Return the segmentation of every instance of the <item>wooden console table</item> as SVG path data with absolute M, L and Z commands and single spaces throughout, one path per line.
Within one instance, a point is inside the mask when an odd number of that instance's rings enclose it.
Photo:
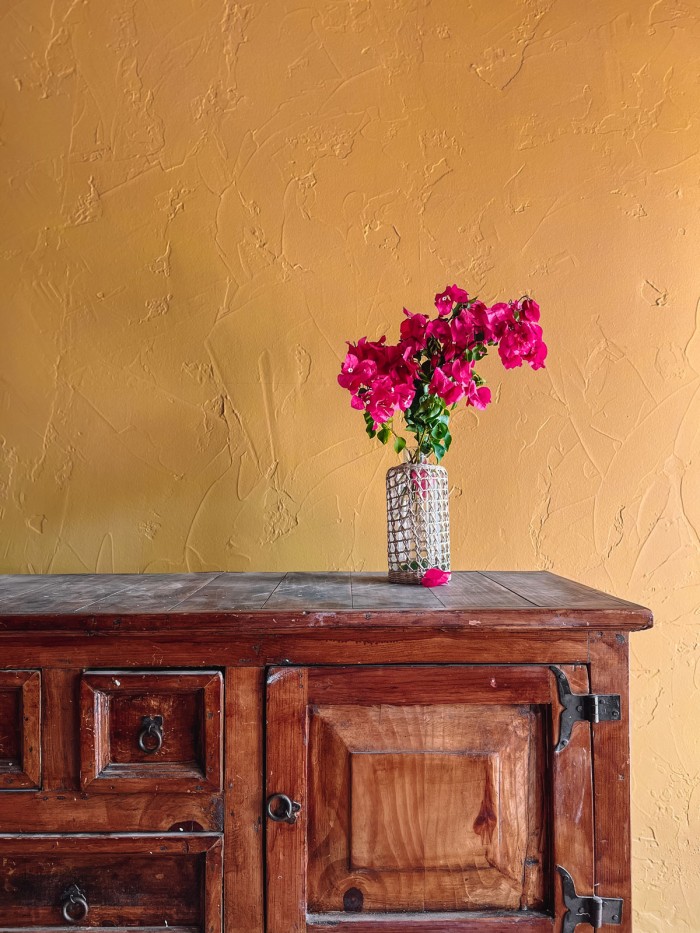
M 0 577 L 0 931 L 30 928 L 35 933 L 75 928 L 172 933 L 580 933 L 605 925 L 631 932 L 630 894 L 628 632 L 651 626 L 650 611 L 548 573 L 464 572 L 440 589 L 390 585 L 382 575 L 340 573 L 33 576 Z

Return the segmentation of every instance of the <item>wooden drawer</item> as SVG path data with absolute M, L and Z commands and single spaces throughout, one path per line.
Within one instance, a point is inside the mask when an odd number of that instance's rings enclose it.
M 73 926 L 110 929 L 149 927 L 149 933 L 221 933 L 221 838 L 212 834 L 180 835 L 154 836 L 0 836 L 0 931 L 27 927 L 36 930 L 69 929 Z
M 85 672 L 81 678 L 80 697 L 80 725 L 81 787 L 91 792 L 220 792 L 222 785 L 222 717 L 223 683 L 221 674 L 216 671 L 146 672 L 113 671 L 109 672 Z
M 0 671 L 0 790 L 39 789 L 41 781 L 41 676 L 38 671 L 23 670 Z

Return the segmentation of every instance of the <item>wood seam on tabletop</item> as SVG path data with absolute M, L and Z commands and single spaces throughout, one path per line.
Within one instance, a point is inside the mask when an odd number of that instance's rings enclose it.
M 543 607 L 529 598 L 518 592 L 499 580 L 493 578 L 493 574 L 499 573 L 499 571 L 477 571 L 479 575 L 502 587 L 504 589 L 512 593 L 525 601 L 535 608 L 540 609 L 550 607 Z
M 201 591 L 224 575 L 224 571 L 217 573 L 212 577 L 206 581 L 199 587 L 189 593 L 171 607 L 173 610 L 187 602 L 188 599 L 197 593 L 201 592 Z
M 431 594 L 437 603 L 437 607 L 439 611 L 446 608 L 440 599 L 438 591 L 440 587 L 424 587 L 424 589 L 428 589 Z
M 476 571 L 480 577 L 482 577 L 497 585 L 528 603 L 535 608 L 539 608 L 536 603 L 511 588 L 499 580 L 494 580 L 488 571 Z
M 124 594 L 137 587 L 137 583 L 133 581 L 129 583 L 103 594 L 97 599 L 90 600 L 71 610 L 70 609 L 70 614 L 83 612 L 86 609 L 95 604 L 108 599 L 119 594 Z M 110 575 L 104 574 L 105 578 Z
M 439 597 L 436 591 L 437 587 L 421 587 L 423 590 L 427 590 L 433 598 L 437 604 L 435 608 L 437 611 L 441 611 L 447 608 L 442 602 Z M 400 586 L 400 584 L 389 584 L 395 586 Z M 396 609 L 392 611 L 403 611 L 400 609 Z M 416 610 L 417 614 L 422 610 Z M 436 611 L 432 609 L 426 611 Z
M 72 610 L 72 614 L 81 613 L 94 607 L 118 594 L 128 594 L 135 590 L 139 589 L 142 583 L 143 579 L 148 578 L 147 574 L 141 575 L 133 575 L 137 577 L 128 587 L 104 594 L 97 599 L 84 604 Z M 171 610 L 182 604 L 191 596 L 200 591 L 215 580 L 222 576 L 224 572 L 220 571 L 205 579 L 197 588 L 193 590 L 176 603 L 169 607 Z
M 290 573 L 289 571 L 284 573 L 284 574 L 270 593 L 264 601 L 257 611 L 262 611 L 265 607 L 269 601 L 279 588 L 286 580 Z

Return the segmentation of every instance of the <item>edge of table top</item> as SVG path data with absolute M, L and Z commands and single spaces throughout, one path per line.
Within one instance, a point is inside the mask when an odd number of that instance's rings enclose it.
M 339 572 L 136 574 L 0 575 L 0 632 L 93 632 L 111 633 L 164 630 L 183 631 L 299 631 L 317 628 L 406 628 L 474 631 L 479 630 L 596 629 L 612 631 L 642 630 L 652 626 L 652 614 L 648 609 L 546 571 L 456 571 L 448 585 L 436 588 L 388 583 L 386 574 Z

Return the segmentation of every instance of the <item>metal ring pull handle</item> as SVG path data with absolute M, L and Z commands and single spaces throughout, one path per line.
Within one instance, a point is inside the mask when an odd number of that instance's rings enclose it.
M 153 754 L 159 751 L 163 744 L 163 718 L 160 714 L 153 716 L 144 716 L 142 719 L 142 727 L 138 737 L 138 743 L 139 747 L 144 753 Z
M 65 890 L 61 897 L 62 905 L 62 916 L 67 923 L 75 924 L 79 924 L 87 918 L 89 911 L 89 906 L 85 895 L 76 884 L 74 884 Z
M 294 824 L 301 809 L 301 804 L 292 800 L 288 795 L 277 793 L 270 796 L 267 801 L 266 810 L 268 818 L 275 822 L 285 822 L 290 824 Z

